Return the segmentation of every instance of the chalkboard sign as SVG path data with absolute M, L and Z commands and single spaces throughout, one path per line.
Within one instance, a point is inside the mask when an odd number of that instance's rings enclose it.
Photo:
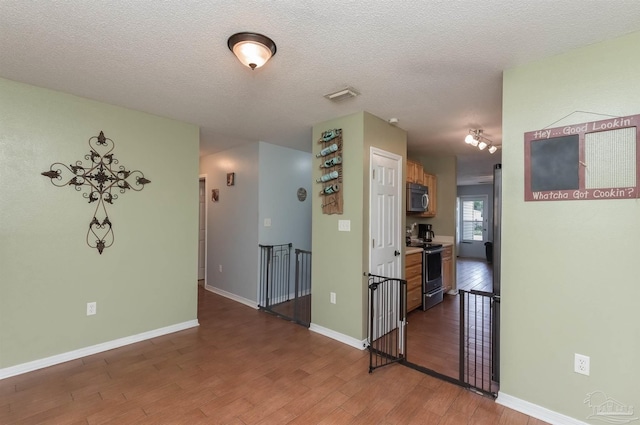
M 640 149 L 638 148 L 640 115 L 629 116 L 562 127 L 534 131 L 525 133 L 525 201 L 546 201 L 569 200 L 637 198 L 639 194 L 640 170 Z
M 578 167 L 579 159 L 579 137 L 575 135 L 562 137 L 554 138 L 533 141 L 530 146 L 531 156 L 531 191 L 570 190 L 579 188 L 579 171 Z

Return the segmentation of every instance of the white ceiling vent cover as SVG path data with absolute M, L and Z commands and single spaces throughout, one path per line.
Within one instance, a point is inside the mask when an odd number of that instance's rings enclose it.
M 344 100 L 358 96 L 360 93 L 352 87 L 347 87 L 343 89 L 336 92 L 330 93 L 323 96 L 332 101 L 336 102 L 340 102 Z

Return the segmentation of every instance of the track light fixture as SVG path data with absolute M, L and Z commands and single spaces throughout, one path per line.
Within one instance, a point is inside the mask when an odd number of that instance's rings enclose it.
M 487 149 L 492 154 L 496 152 L 498 148 L 497 146 L 493 145 L 493 142 L 487 138 L 483 136 L 483 129 L 470 129 L 468 134 L 465 138 L 465 143 L 478 148 L 480 150 Z

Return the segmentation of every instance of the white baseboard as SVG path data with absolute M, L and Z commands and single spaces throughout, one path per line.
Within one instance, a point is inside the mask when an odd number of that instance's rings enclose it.
M 197 319 L 129 336 L 106 342 L 64 353 L 9 367 L 0 369 L 0 380 L 47 367 L 117 348 L 127 345 L 172 333 L 199 326 Z
M 363 350 L 366 348 L 367 343 L 366 339 L 364 340 L 358 340 L 352 337 L 335 331 L 321 326 L 313 323 L 311 323 L 309 329 L 312 331 L 328 337 L 358 349 Z
M 205 289 L 209 291 L 217 294 L 224 297 L 240 303 L 250 307 L 254 309 L 258 309 L 258 306 L 256 302 L 237 295 L 220 289 L 209 285 L 205 285 Z
M 529 402 L 501 392 L 500 391 L 495 402 L 504 406 L 540 420 L 547 422 L 553 425 L 588 425 L 587 423 L 578 420 Z

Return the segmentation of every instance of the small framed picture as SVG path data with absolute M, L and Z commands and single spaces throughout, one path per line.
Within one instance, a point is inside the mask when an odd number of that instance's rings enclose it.
M 235 173 L 227 173 L 227 186 L 233 186 L 235 183 Z
M 219 200 L 219 189 L 212 189 L 212 201 L 214 202 L 218 202 Z

